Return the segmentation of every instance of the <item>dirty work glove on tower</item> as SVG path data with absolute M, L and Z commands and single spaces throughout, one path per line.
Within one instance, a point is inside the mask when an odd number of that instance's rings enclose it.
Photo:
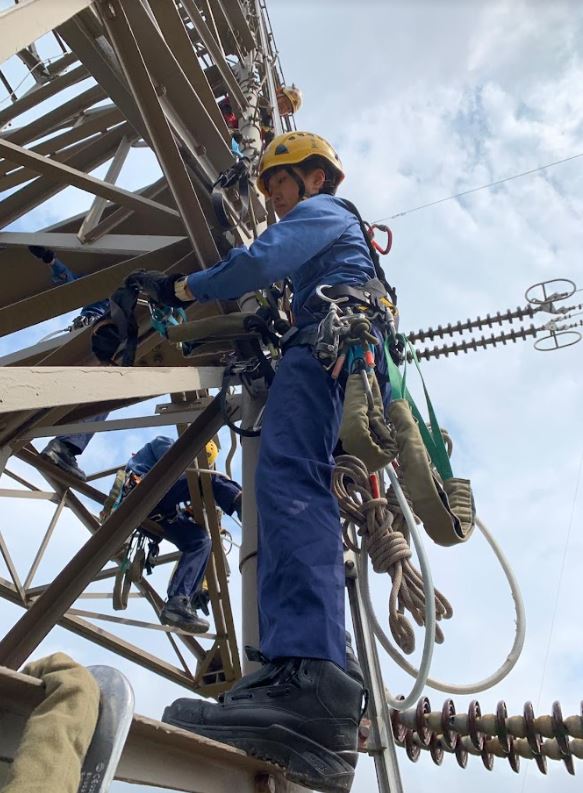
M 145 294 L 152 300 L 160 305 L 174 307 L 183 307 L 185 302 L 178 298 L 175 293 L 175 282 L 185 277 L 184 274 L 177 274 L 167 275 L 159 271 L 153 271 L 137 270 L 129 275 L 125 281 L 125 286 L 131 289 L 135 289 Z

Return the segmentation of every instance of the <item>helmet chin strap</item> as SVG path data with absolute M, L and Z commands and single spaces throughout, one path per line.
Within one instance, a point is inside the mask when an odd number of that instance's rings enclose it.
M 306 196 L 306 187 L 304 181 L 291 166 L 286 166 L 285 170 L 297 184 L 299 192 L 299 200 L 301 201 L 311 196 Z

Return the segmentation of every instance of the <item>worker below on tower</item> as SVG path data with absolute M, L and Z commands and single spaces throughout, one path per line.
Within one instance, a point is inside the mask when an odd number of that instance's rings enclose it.
M 206 633 L 210 627 L 208 621 L 198 616 L 192 604 L 202 583 L 211 550 L 211 540 L 206 529 L 193 519 L 187 477 L 184 473 L 158 503 L 149 517 L 159 523 L 164 533 L 163 538 L 174 544 L 182 553 L 168 586 L 166 602 L 160 616 L 162 623 L 180 628 L 191 633 Z M 131 456 L 121 477 L 117 478 L 101 516 L 102 523 L 170 448 L 175 440 L 166 436 L 157 436 Z M 235 513 L 240 517 L 242 492 L 240 485 L 216 471 L 212 476 L 211 486 L 215 500 L 220 509 L 228 515 Z M 218 448 L 213 440 L 205 445 L 209 469 L 213 467 L 218 455 Z M 143 530 L 144 534 L 154 540 L 160 539 Z
M 68 473 L 84 481 L 86 477 L 85 473 L 80 467 L 76 459 L 82 453 L 95 434 L 83 432 L 59 436 L 51 440 L 40 454 Z M 51 282 L 58 286 L 75 281 L 82 277 L 75 274 L 58 258 L 52 250 L 42 246 L 32 245 L 28 250 L 38 259 L 50 267 L 52 274 Z M 70 330 L 90 326 L 109 312 L 109 299 L 94 302 L 83 307 L 79 315 L 73 319 Z M 83 420 L 86 421 L 104 421 L 109 413 L 104 412 Z
M 302 92 L 292 82 L 292 86 L 279 85 L 276 90 L 277 103 L 280 116 L 285 117 L 293 115 L 299 111 L 303 102 Z
M 259 525 L 258 560 L 258 605 L 262 670 L 242 678 L 218 704 L 181 698 L 165 710 L 165 721 L 229 744 L 286 767 L 287 778 L 308 788 L 341 793 L 350 790 L 357 757 L 357 730 L 364 694 L 361 680 L 347 673 L 344 598 L 345 579 L 339 505 L 331 490 L 334 451 L 338 438 L 343 396 L 343 378 L 334 379 L 312 353 L 320 324 L 330 305 L 315 292 L 319 286 L 328 285 L 326 296 L 347 299 L 346 305 L 370 306 L 371 326 L 380 343 L 388 331 L 377 318 L 379 305 L 389 288 L 355 208 L 334 195 L 345 174 L 339 157 L 327 140 L 309 132 L 292 132 L 277 136 L 265 149 L 259 167 L 257 186 L 272 202 L 280 221 L 268 227 L 249 248 L 236 247 L 218 264 L 187 276 L 138 271 L 126 280 L 163 305 L 180 305 L 185 301 L 230 300 L 290 277 L 293 289 L 292 309 L 295 321 L 269 393 L 263 419 L 256 476 L 256 490 Z M 386 403 L 389 389 L 386 362 L 381 353 L 376 362 L 376 375 Z
M 58 286 L 75 281 L 83 277 L 76 274 L 59 259 L 52 250 L 42 246 L 31 245 L 28 250 L 37 258 L 51 268 L 52 274 L 51 280 L 53 284 Z M 96 301 L 83 307 L 79 315 L 72 321 L 72 328 L 76 329 L 90 325 L 105 314 L 109 309 L 109 300 L 105 299 Z

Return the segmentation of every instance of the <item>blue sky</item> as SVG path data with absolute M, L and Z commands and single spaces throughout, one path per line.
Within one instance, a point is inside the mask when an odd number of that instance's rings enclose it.
M 504 0 L 489 2 L 315 3 L 270 0 L 269 9 L 287 79 L 302 87 L 305 105 L 297 117 L 297 127 L 317 131 L 336 144 L 348 172 L 341 194 L 355 201 L 366 218 L 376 219 L 583 151 L 583 44 L 583 12 L 577 3 Z M 504 698 L 511 712 L 519 713 L 525 700 L 532 699 L 536 712 L 549 712 L 553 699 L 560 699 L 565 714 L 578 713 L 583 686 L 579 582 L 583 573 L 582 489 L 577 490 L 583 444 L 581 344 L 549 355 L 534 351 L 530 342 L 428 363 L 422 367 L 441 421 L 454 436 L 454 471 L 473 480 L 478 511 L 501 544 L 520 581 L 527 611 L 527 636 L 523 655 L 508 679 L 477 698 L 488 713 Z M 525 288 L 536 281 L 564 276 L 583 284 L 582 250 L 583 160 L 577 161 L 391 221 L 395 247 L 386 261 L 386 272 L 399 291 L 402 330 L 407 331 L 523 305 Z M 462 547 L 447 550 L 428 545 L 436 583 L 454 605 L 454 619 L 445 625 L 446 643 L 435 651 L 434 675 L 458 683 L 486 677 L 504 658 L 512 642 L 513 614 L 509 591 L 483 540 L 477 535 Z M 431 784 L 453 791 L 574 791 L 579 783 L 554 762 L 545 778 L 525 760 L 519 777 L 500 760 L 489 774 L 474 757 L 463 772 L 449 755 L 438 770 L 425 755 L 414 765 L 400 752 L 402 774 L 408 793 L 424 793 Z M 38 654 L 62 648 L 86 664 L 108 661 L 131 673 L 139 711 L 155 717 L 180 690 L 141 671 L 58 629 L 45 641 Z M 83 467 L 93 471 L 125 457 L 154 432 L 97 437 L 82 458 Z M 76 190 L 29 218 L 31 230 L 78 210 L 87 198 Z M 69 515 L 55 540 L 54 565 L 74 551 L 83 537 Z M 22 505 L 13 505 L 36 538 L 48 522 L 46 504 Z M 407 692 L 412 682 L 388 660 L 382 660 L 386 686 L 394 693 Z M 353 790 L 362 793 L 375 789 L 373 763 L 362 757 Z M 384 619 L 389 584 L 375 579 L 372 591 L 379 616 Z M 144 176 L 144 165 L 130 164 L 121 184 L 134 187 Z M 0 628 L 8 627 L 19 612 L 2 604 Z M 234 562 L 231 593 L 238 611 L 238 579 Z M 445 694 L 427 690 L 434 708 L 441 707 Z M 9 540 L 13 529 L 5 518 L 2 528 Z M 7 351 L 14 340 L 1 340 L 0 351 Z M 471 698 L 455 697 L 460 711 Z M 49 331 L 28 331 L 32 340 Z

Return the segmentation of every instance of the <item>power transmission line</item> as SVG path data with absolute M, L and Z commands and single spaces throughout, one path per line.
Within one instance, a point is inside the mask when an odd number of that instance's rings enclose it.
M 426 203 L 375 221 L 375 223 L 379 223 L 401 217 L 420 210 L 431 207 L 444 202 L 462 197 L 472 193 L 508 182 L 540 171 L 578 158 L 583 157 L 583 152 L 563 159 L 539 166 L 530 170 L 473 188 Z

